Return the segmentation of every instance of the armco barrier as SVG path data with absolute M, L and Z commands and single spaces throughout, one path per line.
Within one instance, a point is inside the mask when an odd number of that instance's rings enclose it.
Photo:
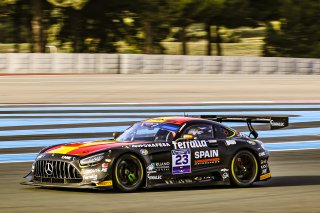
M 109 74 L 157 74 L 161 73 L 168 74 L 255 74 L 320 74 L 320 59 L 291 58 L 269 57 L 214 56 L 193 56 L 171 55 L 155 55 L 133 54 L 79 54 L 57 53 L 46 54 L 36 53 L 10 53 L 6 54 L 0 54 L 0 74 L 6 74 L 10 73 L 14 74 L 35 73 L 47 74 L 64 73 L 79 73 L 96 74 L 100 73 Z

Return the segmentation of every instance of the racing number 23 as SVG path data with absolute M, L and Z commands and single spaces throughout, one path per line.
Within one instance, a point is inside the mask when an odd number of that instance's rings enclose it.
M 181 155 L 176 155 L 176 160 L 175 165 L 187 165 L 189 162 L 189 155 L 185 154 Z
M 191 173 L 191 151 L 187 149 L 181 149 L 179 150 L 172 150 L 172 174 L 180 174 Z

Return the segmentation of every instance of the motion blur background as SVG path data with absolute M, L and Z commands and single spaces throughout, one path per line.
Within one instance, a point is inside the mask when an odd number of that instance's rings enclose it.
M 0 0 L 0 53 L 17 52 L 103 53 L 135 53 L 158 54 L 219 55 L 232 56 L 273 56 L 318 58 L 320 54 L 320 0 L 266 0 L 262 1 L 252 0 L 107 0 Z

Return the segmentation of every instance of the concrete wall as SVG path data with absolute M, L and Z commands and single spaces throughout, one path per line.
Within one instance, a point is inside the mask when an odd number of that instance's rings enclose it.
M 28 73 L 79 73 L 132 74 L 152 74 L 156 73 L 173 74 L 196 74 L 200 73 L 213 74 L 306 74 L 320 74 L 320 59 L 284 58 L 249 57 L 219 56 L 192 56 L 170 55 L 154 55 L 132 54 L 72 54 L 54 53 L 48 54 L 10 53 L 8 54 L 0 54 L 0 74 L 11 73 L 19 74 Z
M 16 74 L 31 73 L 53 73 L 51 74 L 60 73 L 100 73 L 115 74 L 119 73 L 119 54 L 72 54 L 58 53 L 48 54 L 35 53 L 31 54 L 27 53 L 10 53 L 8 54 L 0 54 L 0 73 L 12 73 Z

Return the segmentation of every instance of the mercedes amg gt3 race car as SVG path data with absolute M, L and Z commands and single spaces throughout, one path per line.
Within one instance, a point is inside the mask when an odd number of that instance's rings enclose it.
M 45 148 L 39 153 L 34 162 L 30 173 L 26 176 L 27 180 L 21 184 L 48 187 L 65 187 L 106 189 L 113 188 L 123 192 L 132 192 L 141 187 L 148 188 L 171 186 L 191 186 L 200 185 L 231 184 L 238 187 L 247 187 L 258 181 L 264 181 L 271 178 L 268 162 L 269 154 L 260 140 L 255 140 L 258 136 L 251 123 L 269 123 L 272 130 L 288 126 L 288 117 L 245 116 L 220 116 L 204 115 L 199 117 L 164 117 L 149 119 L 136 123 L 121 134 L 114 133 L 114 140 L 106 140 L 60 144 Z M 246 122 L 251 134 L 247 136 L 222 124 L 222 122 Z

